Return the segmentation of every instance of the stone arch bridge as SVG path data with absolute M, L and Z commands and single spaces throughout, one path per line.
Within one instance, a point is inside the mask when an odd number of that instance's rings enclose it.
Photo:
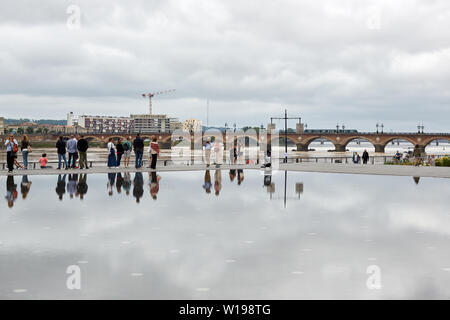
M 335 145 L 335 151 L 345 151 L 349 143 L 355 140 L 364 140 L 370 142 L 375 148 L 375 152 L 384 152 L 387 145 L 394 140 L 404 140 L 408 141 L 414 145 L 418 145 L 424 151 L 427 145 L 436 140 L 446 140 L 450 141 L 450 133 L 355 133 L 291 133 L 287 134 L 288 140 L 297 145 L 297 151 L 308 151 L 311 143 L 318 139 L 328 140 Z M 116 140 L 119 138 L 126 139 L 130 134 L 98 134 L 84 133 L 84 137 L 90 141 L 94 142 L 107 143 L 110 138 Z M 174 144 L 171 133 L 149 133 L 140 135 L 144 139 L 149 139 L 155 135 L 163 148 L 170 148 Z M 29 136 L 31 143 L 36 142 L 45 142 L 56 141 L 60 135 L 68 139 L 71 134 L 31 134 Z M 200 134 L 191 135 L 192 145 L 196 144 L 199 145 L 204 137 Z M 266 137 L 270 144 L 274 138 L 270 133 L 262 140 L 264 142 Z M 258 133 L 249 139 L 255 139 L 260 142 Z M 283 140 L 285 136 L 281 133 L 277 136 Z M 245 134 L 235 132 L 237 136 L 245 136 Z M 3 135 L 2 141 L 7 138 L 7 135 Z M 189 132 L 184 134 L 189 137 Z M 134 139 L 135 134 L 131 134 Z M 181 137 L 175 136 L 177 139 Z

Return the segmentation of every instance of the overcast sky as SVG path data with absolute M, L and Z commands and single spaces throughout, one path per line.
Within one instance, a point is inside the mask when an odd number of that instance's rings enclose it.
M 281 116 L 285 107 L 291 116 L 301 116 L 310 128 L 335 127 L 337 123 L 361 130 L 374 130 L 377 122 L 384 123 L 387 130 L 415 130 L 419 121 L 424 123 L 426 131 L 450 131 L 450 2 L 446 0 L 398 0 L 394 1 L 330 0 L 264 0 L 244 1 L 240 0 L 88 1 L 42 0 L 38 1 L 1 0 L 0 8 L 0 116 L 63 119 L 68 111 L 81 114 L 125 115 L 148 112 L 148 102 L 140 93 L 171 89 L 177 91 L 154 98 L 154 113 L 165 113 L 183 120 L 192 117 L 206 121 L 206 99 L 210 100 L 210 126 L 236 122 L 238 126 L 266 124 L 271 116 Z M 80 11 L 80 20 L 76 19 L 78 7 Z

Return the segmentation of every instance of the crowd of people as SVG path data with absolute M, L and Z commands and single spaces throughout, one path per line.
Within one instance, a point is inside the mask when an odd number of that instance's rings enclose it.
M 89 169 L 88 158 L 89 141 L 82 135 L 71 135 L 69 139 L 60 136 L 56 143 L 57 165 L 56 169 L 76 169 L 85 170 Z M 124 139 L 120 138 L 116 141 L 114 138 L 110 138 L 106 146 L 108 154 L 107 159 L 107 167 L 112 168 L 129 167 L 132 153 L 134 150 L 135 160 L 134 168 L 138 169 L 142 167 L 145 147 L 144 141 L 138 132 L 134 139 L 130 136 Z M 220 139 L 215 139 L 213 143 L 210 137 L 207 137 L 203 145 L 204 149 L 204 161 L 206 167 L 210 167 L 212 161 L 218 169 L 227 157 L 230 164 L 238 164 L 251 163 L 251 160 L 246 160 L 244 154 L 245 145 L 236 139 L 226 149 Z M 13 172 L 14 168 L 27 170 L 29 166 L 29 155 L 33 151 L 28 137 L 25 133 L 19 142 L 11 133 L 4 144 L 6 150 L 7 166 L 9 173 Z M 409 163 L 412 157 L 416 166 L 427 164 L 431 166 L 435 165 L 435 156 L 431 155 L 427 159 L 418 145 L 416 145 L 412 153 L 405 151 L 402 155 L 398 150 L 393 157 L 394 162 L 398 163 L 403 162 Z M 149 165 L 148 168 L 155 170 L 161 152 L 157 138 L 153 136 L 147 149 Z M 360 156 L 357 152 L 353 152 L 352 161 L 355 164 L 368 164 L 370 156 L 366 149 Z M 39 165 L 41 169 L 45 169 L 52 168 L 49 163 L 46 153 L 43 153 L 39 160 Z M 271 161 L 271 157 L 270 152 L 266 152 L 263 166 L 267 166 Z M 19 151 L 22 156 L 22 165 L 18 160 Z M 228 156 L 224 157 L 224 153 L 228 152 Z
M 74 169 L 86 170 L 89 169 L 88 160 L 89 141 L 82 135 L 71 135 L 69 139 L 60 136 L 55 145 L 58 161 L 58 165 L 56 169 L 61 170 L 64 166 L 65 170 Z M 134 149 L 135 157 L 135 168 L 138 169 L 143 166 L 143 157 L 145 146 L 143 140 L 138 133 L 133 141 L 131 136 L 124 140 L 120 137 L 115 143 L 113 138 L 110 138 L 107 144 L 108 155 L 107 166 L 110 168 L 119 168 L 122 163 L 124 168 L 128 168 L 130 164 L 131 154 Z M 7 157 L 7 167 L 9 173 L 13 172 L 14 168 L 21 169 L 28 169 L 28 156 L 32 151 L 30 142 L 27 135 L 23 135 L 20 145 L 14 135 L 10 134 L 4 145 L 5 145 Z M 149 164 L 148 168 L 156 169 L 157 161 L 160 154 L 160 148 L 156 137 L 152 137 L 148 150 Z M 46 153 L 42 153 L 39 163 L 41 169 L 53 168 L 48 165 L 49 161 Z M 18 159 L 19 147 L 22 154 L 23 165 L 19 163 Z

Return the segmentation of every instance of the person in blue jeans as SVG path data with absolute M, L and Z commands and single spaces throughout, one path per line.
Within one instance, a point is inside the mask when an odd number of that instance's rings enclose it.
M 63 136 L 60 136 L 59 139 L 56 144 L 57 151 L 58 157 L 58 168 L 56 169 L 61 169 L 61 165 L 63 159 L 64 161 L 65 169 L 68 170 L 68 163 L 66 157 L 66 144 L 63 138 Z
M 21 148 L 23 159 L 24 169 L 28 169 L 28 155 L 30 151 L 31 153 L 31 146 L 29 142 L 29 139 L 27 135 L 23 135 L 23 138 L 21 142 Z
M 139 133 L 136 136 L 135 140 L 133 141 L 133 145 L 136 159 L 135 162 L 135 168 L 137 169 L 141 167 L 142 167 L 142 161 L 144 149 L 144 142 Z

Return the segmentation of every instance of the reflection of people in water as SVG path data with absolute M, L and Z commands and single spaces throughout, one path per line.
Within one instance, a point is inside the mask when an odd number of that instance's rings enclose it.
M 69 174 L 67 186 L 67 192 L 68 192 L 71 199 L 73 199 L 74 194 L 78 193 L 77 192 L 78 176 L 78 174 Z
M 107 185 L 109 197 L 113 195 L 113 188 L 115 183 L 116 173 L 108 173 L 108 183 Z
M 268 187 L 269 186 L 271 185 L 272 173 L 273 172 L 269 169 L 265 169 L 267 170 L 264 170 L 264 186 Z
M 124 182 L 124 180 L 121 173 L 117 173 L 116 185 L 117 193 L 120 194 L 121 192 L 122 187 Z
M 130 194 L 131 184 L 131 177 L 129 172 L 126 172 L 125 174 L 124 172 L 123 187 L 125 191 L 127 196 Z
M 58 177 L 57 185 L 55 190 L 58 195 L 60 201 L 61 199 L 62 201 L 64 195 L 66 191 L 66 174 L 63 175 L 59 174 Z
M 22 199 L 26 199 L 27 196 L 30 190 L 30 189 L 32 182 L 28 180 L 28 176 L 27 175 L 23 175 L 22 177 L 21 188 Z
M 87 179 L 87 174 L 81 174 L 80 177 L 79 181 L 77 185 L 77 195 L 78 193 L 80 197 L 80 201 L 84 199 L 84 195 L 86 194 L 88 190 Z
M 220 192 L 222 185 L 222 179 L 221 170 L 215 170 L 214 179 L 214 185 L 215 195 L 218 196 Z
M 140 198 L 142 198 L 144 192 L 143 187 L 144 181 L 143 176 L 141 172 L 136 172 L 135 175 L 133 183 L 134 187 L 133 188 L 133 195 L 136 199 L 137 204 L 138 203 L 140 202 Z
M 244 178 L 244 174 L 243 169 L 238 169 L 237 172 L 237 181 L 238 185 L 241 185 L 242 181 L 243 183 Z
M 17 198 L 18 194 L 17 189 L 17 184 L 14 183 L 14 176 L 10 175 L 7 178 L 6 188 L 7 190 L 6 197 L 5 197 L 8 203 L 8 207 L 11 208 L 13 207 L 14 203 L 14 202 Z
M 236 169 L 233 169 L 229 171 L 229 174 L 230 182 L 233 182 L 236 176 Z
M 205 189 L 206 193 L 211 193 L 211 180 L 210 171 L 206 169 L 204 179 L 204 183 L 203 188 Z
M 150 186 L 150 193 L 151 197 L 155 200 L 157 199 L 157 194 L 159 191 L 159 182 L 161 178 L 156 172 L 149 172 Z

